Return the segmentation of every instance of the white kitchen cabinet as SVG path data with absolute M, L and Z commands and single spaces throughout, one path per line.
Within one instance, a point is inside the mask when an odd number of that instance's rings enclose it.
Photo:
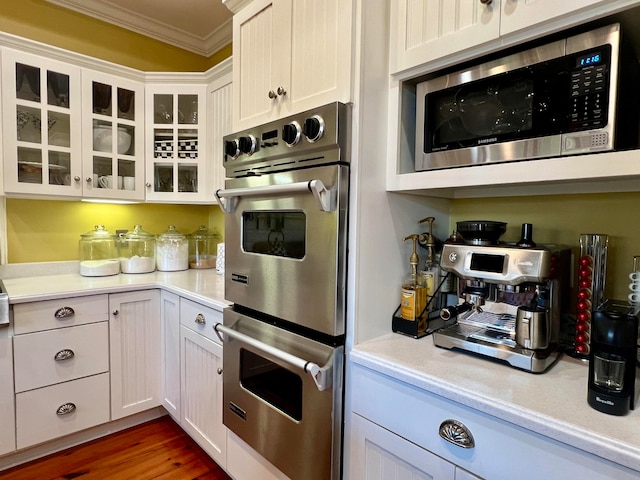
M 84 69 L 82 73 L 82 98 L 83 126 L 82 131 L 83 159 L 82 180 L 84 197 L 132 200 L 144 200 L 145 195 L 144 184 L 144 84 L 100 72 Z
M 354 2 L 349 0 L 254 0 L 233 16 L 233 129 L 237 130 L 250 127 L 334 101 L 349 102 L 351 98 L 353 59 L 352 39 Z
M 638 473 L 571 446 L 525 429 L 407 384 L 359 365 L 351 365 L 351 387 L 352 396 L 347 429 L 351 446 L 348 463 L 353 479 L 372 478 L 364 475 L 365 464 L 375 470 L 376 463 L 407 464 L 406 468 L 429 472 L 435 466 L 422 463 L 430 456 L 400 455 L 399 438 L 456 466 L 462 476 L 469 472 L 482 478 L 492 479 L 513 478 L 537 480 L 541 479 L 586 478 L 593 480 L 629 480 L 637 478 Z M 463 448 L 439 437 L 440 424 L 452 420 L 464 425 L 474 439 L 473 448 Z M 364 428 L 360 417 L 395 435 L 391 437 L 370 426 Z M 370 455 L 384 454 L 390 458 L 382 462 L 361 456 L 368 450 Z
M 207 191 L 210 192 L 209 199 L 219 189 L 224 188 L 225 178 L 223 136 L 232 133 L 232 94 L 233 90 L 232 81 L 232 60 L 227 58 L 219 67 L 216 72 L 216 76 L 207 87 L 207 103 L 209 138 L 207 160 Z
M 159 290 L 145 290 L 133 292 L 108 295 L 110 312 L 109 327 L 111 374 L 111 419 L 114 420 L 161 405 L 161 339 L 160 294 Z
M 162 330 L 161 334 L 162 340 L 161 354 L 162 358 L 162 405 L 178 423 L 180 420 L 181 404 L 180 387 L 180 314 L 179 295 L 162 290 L 160 311 L 162 322 Z
M 16 450 L 15 424 L 14 389 L 13 385 L 14 379 L 13 364 L 12 327 L 0 327 L 0 386 L 0 409 L 3 413 L 2 422 L 2 428 L 0 428 L 0 456 Z
M 451 463 L 358 415 L 353 415 L 351 419 L 352 432 L 350 437 L 352 457 L 349 466 L 349 480 L 402 480 L 406 479 L 423 480 L 479 480 L 479 478 L 463 470 Z
M 500 34 L 500 2 L 508 2 L 511 0 L 494 0 L 488 3 L 483 3 L 479 0 L 399 0 L 391 2 L 390 47 L 390 72 L 394 73 L 447 56 L 498 38 Z
M 221 467 L 226 468 L 227 450 L 227 430 L 222 421 L 222 362 L 223 348 L 213 329 L 214 324 L 222 322 L 222 312 L 210 308 L 182 298 L 180 302 L 180 313 L 181 387 L 182 405 L 181 426 Z
M 234 478 L 240 480 L 249 479 L 272 480 L 290 480 L 287 476 L 266 460 L 250 446 L 231 431 L 229 429 L 227 441 L 227 464 L 226 471 Z
M 4 191 L 8 194 L 40 194 L 77 197 L 82 196 L 81 133 L 81 69 L 73 65 L 11 49 L 2 49 L 3 151 Z
M 147 201 L 185 203 L 211 201 L 204 187 L 205 181 L 205 167 L 208 135 L 206 131 L 206 85 L 174 84 L 159 84 L 147 85 L 145 97 L 146 159 L 145 187 Z

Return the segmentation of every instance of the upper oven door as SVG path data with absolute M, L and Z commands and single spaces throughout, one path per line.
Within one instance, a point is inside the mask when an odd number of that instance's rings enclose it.
M 348 183 L 349 168 L 340 164 L 250 177 L 227 179 L 225 189 L 217 194 L 225 215 L 225 298 L 235 303 L 332 336 L 344 335 L 344 320 Z

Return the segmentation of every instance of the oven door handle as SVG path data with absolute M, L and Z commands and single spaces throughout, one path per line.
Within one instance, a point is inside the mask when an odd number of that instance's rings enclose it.
M 309 374 L 320 391 L 326 390 L 332 386 L 332 360 L 322 367 L 313 362 L 305 360 L 296 356 L 283 351 L 219 323 L 215 323 L 214 329 L 220 340 L 224 342 L 224 338 L 220 334 L 236 339 L 249 345 L 261 351 L 298 368 Z
M 321 210 L 327 212 L 335 210 L 336 206 L 336 192 L 331 190 L 327 189 L 321 180 L 316 179 L 306 182 L 301 182 L 279 185 L 273 185 L 257 187 L 217 190 L 215 194 L 218 203 L 223 211 L 227 213 L 233 212 L 237 206 L 237 202 L 240 197 L 245 197 L 263 195 L 276 195 L 286 193 L 298 193 L 308 191 L 312 193 L 318 202 Z

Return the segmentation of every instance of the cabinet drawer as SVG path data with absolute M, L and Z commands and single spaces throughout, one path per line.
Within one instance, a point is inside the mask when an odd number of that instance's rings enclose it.
M 224 320 L 222 312 L 186 299 L 180 298 L 180 321 L 182 325 L 201 334 L 219 344 L 221 343 L 213 327 L 216 323 L 220 323 Z
M 14 331 L 15 335 L 39 331 L 109 320 L 108 295 L 99 295 L 97 296 L 76 297 L 20 304 L 13 305 L 14 319 Z
M 109 371 L 109 363 L 108 322 L 90 324 L 14 336 L 14 352 L 15 386 L 16 392 L 20 392 Z
M 471 472 L 484 478 L 552 479 L 559 478 L 558 472 L 571 472 L 571 477 L 607 480 L 612 478 L 629 480 L 638 478 L 638 473 L 575 448 L 454 402 L 360 366 L 353 365 L 351 384 L 353 411 L 390 431 Z M 458 447 L 440 437 L 438 431 L 441 423 L 451 419 L 463 423 L 472 434 L 476 445 L 472 448 Z
M 23 448 L 91 427 L 109 421 L 109 373 L 105 373 L 89 377 L 22 393 L 16 394 L 16 414 L 17 448 Z M 58 414 L 57 411 L 66 404 L 73 404 L 75 409 L 65 414 Z

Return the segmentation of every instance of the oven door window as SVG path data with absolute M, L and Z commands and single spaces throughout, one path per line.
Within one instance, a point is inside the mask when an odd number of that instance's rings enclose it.
M 302 420 L 302 395 L 303 383 L 301 378 L 297 375 L 275 363 L 246 349 L 240 349 L 240 383 L 246 389 L 297 421 Z
M 297 259 L 304 258 L 306 251 L 307 218 L 305 213 L 300 211 L 244 211 L 242 215 L 242 247 L 245 252 Z

